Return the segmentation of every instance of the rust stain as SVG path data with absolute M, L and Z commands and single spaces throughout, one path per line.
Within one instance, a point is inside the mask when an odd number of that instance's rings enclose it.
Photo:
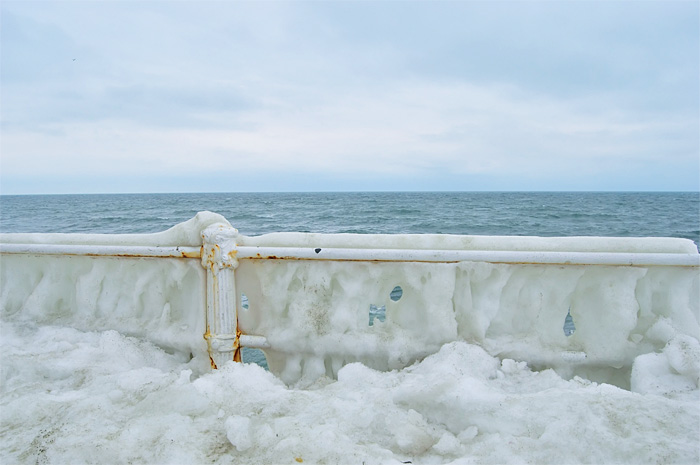
M 160 256 L 156 255 L 136 254 L 117 253 L 108 255 L 106 254 L 86 253 L 82 254 L 72 254 L 68 253 L 56 254 L 54 255 L 65 256 L 77 256 L 100 257 L 132 258 L 196 258 L 200 258 L 200 255 L 197 253 L 189 253 L 184 251 L 180 251 L 180 256 L 174 255 L 166 255 Z
M 32 255 L 37 255 L 42 256 L 46 255 L 53 256 L 80 257 L 92 257 L 115 258 L 141 258 L 164 259 L 171 258 L 178 259 L 182 258 L 191 259 L 195 258 L 197 259 L 201 258 L 201 254 L 197 252 L 178 251 L 180 255 L 150 255 L 134 253 L 135 254 L 121 253 L 108 254 L 88 253 L 71 253 L 49 254 L 29 254 Z
M 514 265 L 577 266 L 605 266 L 628 267 L 641 267 L 643 268 L 657 265 L 639 264 L 613 264 L 615 265 L 599 264 L 571 263 L 570 261 L 560 262 L 531 262 L 525 261 L 521 262 L 486 260 L 450 260 L 428 261 L 405 259 L 401 260 L 354 258 L 309 258 L 286 256 L 263 256 L 257 253 L 256 256 L 244 257 L 247 260 L 279 260 L 302 261 L 325 261 L 348 262 L 392 263 L 434 263 L 438 264 L 451 263 L 476 262 L 484 263 Z M 668 265 L 671 266 L 686 266 L 684 265 Z M 687 265 L 691 267 L 696 265 Z
M 234 343 L 234 349 L 233 360 L 236 362 L 241 363 L 242 361 L 242 354 L 240 344 L 240 340 L 241 332 L 237 324 L 236 337 Z
M 212 369 L 218 369 L 217 365 L 216 365 L 211 354 L 212 350 L 211 345 L 211 340 L 210 340 L 212 336 L 211 334 L 209 325 L 207 325 L 207 329 L 203 336 L 206 341 L 207 341 L 208 353 L 209 354 L 210 364 Z
M 299 463 L 302 463 L 303 461 L 304 460 L 300 457 L 295 457 L 295 461 Z
M 698 266 L 694 264 L 688 265 L 663 265 L 626 263 L 622 264 L 609 264 L 571 263 L 571 261 L 559 262 L 524 262 L 481 260 L 452 260 L 430 261 L 412 260 L 408 259 L 402 260 L 372 259 L 314 258 L 305 258 L 286 256 L 263 256 L 258 253 L 254 256 L 246 257 L 242 259 L 249 260 L 284 260 L 307 261 L 363 262 L 378 263 L 451 263 L 474 262 L 511 265 L 533 265 L 556 266 L 602 266 L 644 268 L 660 266 L 685 267 L 697 268 Z M 79 254 L 72 253 L 52 254 L 38 254 L 41 255 L 51 255 L 72 257 L 78 256 L 113 258 L 173 258 L 177 259 L 184 258 L 188 259 L 197 258 L 201 258 L 202 253 L 181 251 L 179 256 L 158 256 L 135 254 L 109 254 L 111 255 L 89 253 Z M 213 272 L 216 265 L 210 262 L 210 266 Z M 224 267 L 231 267 L 231 264 L 225 264 Z
M 181 253 L 181 257 L 184 258 L 201 258 L 201 251 L 199 252 L 192 252 L 182 251 Z

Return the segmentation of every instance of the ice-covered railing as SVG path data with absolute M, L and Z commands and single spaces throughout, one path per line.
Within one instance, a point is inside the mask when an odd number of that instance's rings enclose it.
M 553 238 L 433 235 L 377 235 L 278 233 L 252 237 L 240 235 L 222 216 L 202 212 L 193 219 L 162 233 L 149 235 L 7 234 L 0 236 L 3 318 L 37 320 L 42 323 L 67 324 L 86 330 L 111 329 L 149 339 L 163 347 L 209 355 L 214 366 L 238 357 L 240 346 L 263 348 L 271 371 L 288 383 L 314 380 L 323 375 L 334 376 L 343 365 L 357 360 L 380 370 L 400 368 L 438 350 L 444 343 L 459 339 L 478 344 L 499 357 L 526 361 L 536 368 L 552 367 L 562 372 L 600 378 L 626 377 L 636 355 L 659 351 L 677 335 L 699 336 L 699 255 L 693 241 L 669 238 Z

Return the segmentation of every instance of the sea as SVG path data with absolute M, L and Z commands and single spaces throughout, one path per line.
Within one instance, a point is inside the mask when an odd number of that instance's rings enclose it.
M 311 193 L 230 193 L 35 195 L 0 196 L 0 232 L 115 233 L 144 233 L 161 231 L 193 217 L 197 212 L 207 210 L 221 214 L 244 235 L 254 235 L 281 232 L 420 234 L 424 233 L 478 235 L 669 237 L 687 238 L 700 245 L 700 192 L 341 192 L 315 192 Z

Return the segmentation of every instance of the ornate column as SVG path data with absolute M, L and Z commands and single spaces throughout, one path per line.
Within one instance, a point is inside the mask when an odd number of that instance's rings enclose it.
M 204 336 L 207 342 L 212 368 L 216 368 L 229 360 L 240 361 L 240 346 L 239 339 L 240 333 L 237 327 L 237 298 L 235 286 L 235 269 L 238 265 L 236 242 L 238 231 L 228 225 L 218 224 L 207 227 L 202 233 L 203 244 L 202 253 L 202 265 L 207 271 L 207 313 L 206 318 L 207 330 Z

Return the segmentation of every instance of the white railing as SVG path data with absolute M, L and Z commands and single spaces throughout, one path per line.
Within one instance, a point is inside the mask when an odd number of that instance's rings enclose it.
M 424 236 L 277 234 L 246 238 L 216 215 L 188 226 L 199 229 L 200 244 L 189 238 L 182 246 L 172 242 L 190 234 L 111 236 L 10 234 L 0 236 L 3 317 L 19 318 L 23 311 L 35 316 L 34 304 L 51 313 L 53 302 L 94 307 L 93 314 L 73 318 L 88 329 L 119 329 L 175 347 L 180 341 L 195 353 L 202 335 L 213 367 L 240 358 L 240 347 L 264 348 L 271 370 L 287 381 L 335 374 L 342 364 L 358 360 L 380 369 L 398 368 L 437 350 L 441 344 L 460 338 L 480 344 L 495 355 L 525 360 L 540 366 L 628 367 L 635 355 L 664 347 L 658 326 L 667 320 L 676 332 L 698 333 L 698 273 L 700 257 L 691 241 L 679 239 L 531 238 L 481 238 L 469 236 Z M 139 299 L 131 307 L 123 302 L 138 293 Z M 72 308 L 60 310 L 57 319 L 74 321 L 64 315 Z M 121 262 L 140 259 L 131 269 Z M 170 279 L 161 277 L 171 270 L 178 270 Z M 575 328 L 563 329 L 566 317 Z M 398 288 L 402 296 L 388 295 Z M 404 246 L 414 241 L 415 249 Z

